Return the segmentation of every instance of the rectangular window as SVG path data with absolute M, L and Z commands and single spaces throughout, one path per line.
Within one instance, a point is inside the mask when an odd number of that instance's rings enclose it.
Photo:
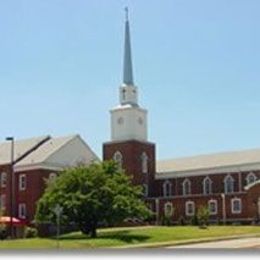
M 0 195 L 0 208 L 1 210 L 5 210 L 6 208 L 6 196 L 7 195 L 4 194 Z
M 2 172 L 0 175 L 0 179 L 1 185 L 2 188 L 6 187 L 7 181 L 7 173 L 6 172 Z
M 216 215 L 217 213 L 217 201 L 215 200 L 210 200 L 208 203 L 208 207 L 210 215 Z
M 231 204 L 232 214 L 237 214 L 241 213 L 242 209 L 242 204 L 241 199 L 237 198 L 235 198 L 231 200 Z
M 193 216 L 195 213 L 195 206 L 194 202 L 190 201 L 189 201 L 185 203 L 185 212 L 186 216 Z
M 26 175 L 25 174 L 21 174 L 20 176 L 19 174 L 19 189 L 20 191 L 25 190 L 26 190 Z
M 20 203 L 18 206 L 18 214 L 19 218 L 24 219 L 26 218 L 26 204 L 24 203 Z

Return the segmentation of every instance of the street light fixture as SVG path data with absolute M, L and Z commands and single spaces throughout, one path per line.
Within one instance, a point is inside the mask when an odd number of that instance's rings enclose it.
M 13 228 L 13 224 L 14 210 L 13 211 L 14 205 L 14 175 L 13 177 L 14 173 L 14 137 L 7 137 L 6 140 L 7 141 L 11 142 L 11 150 L 10 167 L 10 237 L 13 238 L 14 236 Z

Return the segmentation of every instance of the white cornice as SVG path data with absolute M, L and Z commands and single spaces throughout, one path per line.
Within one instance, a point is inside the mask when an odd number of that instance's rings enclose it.
M 14 171 L 16 172 L 20 172 L 36 170 L 44 170 L 59 171 L 63 170 L 65 167 L 66 169 L 66 167 L 50 165 L 45 164 L 41 163 L 37 164 L 35 164 L 19 166 L 14 167 Z

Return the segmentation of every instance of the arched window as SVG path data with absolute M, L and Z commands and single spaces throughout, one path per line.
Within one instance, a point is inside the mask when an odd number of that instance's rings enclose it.
M 56 173 L 50 173 L 49 176 L 49 181 L 52 182 L 56 179 L 57 175 Z
M 148 157 L 146 153 L 144 151 L 141 156 L 142 168 L 142 173 L 147 173 L 148 171 Z
M 189 179 L 185 179 L 182 184 L 183 186 L 183 195 L 187 195 L 191 194 L 191 183 Z
M 212 192 L 212 181 L 209 177 L 205 177 L 207 178 L 204 178 L 203 183 L 203 193 L 204 195 L 211 194 Z
M 0 176 L 0 183 L 2 188 L 6 187 L 7 181 L 7 173 L 6 172 L 2 172 Z
M 248 185 L 255 182 L 257 179 L 256 175 L 252 172 L 250 172 L 247 176 L 246 178 L 247 184 Z
M 143 184 L 143 193 L 144 197 L 148 197 L 149 192 L 148 187 L 148 185 L 147 184 Z
M 123 158 L 122 154 L 120 153 L 122 152 L 116 151 L 113 157 L 113 159 L 116 163 L 117 162 L 119 167 L 122 168 Z
M 164 182 L 163 185 L 163 195 L 164 197 L 168 197 L 172 195 L 172 185 L 170 181 L 168 180 Z
M 224 185 L 225 193 L 233 193 L 234 191 L 234 180 L 232 176 L 231 175 L 227 175 L 224 180 Z
M 164 214 L 166 217 L 170 217 L 173 216 L 174 211 L 173 206 L 171 202 L 168 202 L 164 204 Z

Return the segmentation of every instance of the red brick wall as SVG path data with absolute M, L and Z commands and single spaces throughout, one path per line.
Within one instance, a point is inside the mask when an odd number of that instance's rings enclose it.
M 133 176 L 132 181 L 134 185 L 141 185 L 145 183 L 149 185 L 149 195 L 152 196 L 154 195 L 154 189 L 153 184 L 154 186 L 155 162 L 155 145 L 152 143 L 135 141 L 133 139 L 132 141 L 116 142 L 111 142 L 103 144 L 103 160 L 109 160 L 113 159 L 114 154 L 118 151 L 122 154 L 123 158 L 123 163 L 122 168 L 125 169 L 127 175 Z M 148 173 L 142 173 L 142 165 L 141 156 L 144 151 L 148 157 Z
M 32 171 L 15 172 L 15 191 L 13 203 L 14 203 L 14 213 L 15 217 L 18 217 L 18 207 L 19 203 L 26 203 L 26 210 L 27 216 L 26 221 L 33 221 L 35 213 L 37 204 L 37 202 L 42 195 L 46 186 L 44 178 L 48 180 L 49 174 L 54 171 L 46 170 L 30 170 Z M 0 166 L 0 172 L 7 171 L 7 184 L 6 188 L 0 188 L 0 194 L 6 194 L 6 208 L 5 215 L 10 215 L 10 190 L 11 185 L 10 180 L 10 166 Z M 19 190 L 19 177 L 22 173 L 26 175 L 26 190 Z
M 45 180 L 49 178 L 49 174 L 54 171 L 46 170 L 30 170 L 32 171 L 18 172 L 16 174 L 16 191 L 15 189 L 16 197 L 16 214 L 18 217 L 18 204 L 21 203 L 26 203 L 27 219 L 25 220 L 31 221 L 35 218 L 34 217 L 37 205 L 37 201 L 39 200 L 43 193 L 45 189 L 46 185 Z M 21 191 L 20 189 L 19 191 L 19 176 L 23 174 L 27 175 L 26 176 L 26 189 Z

